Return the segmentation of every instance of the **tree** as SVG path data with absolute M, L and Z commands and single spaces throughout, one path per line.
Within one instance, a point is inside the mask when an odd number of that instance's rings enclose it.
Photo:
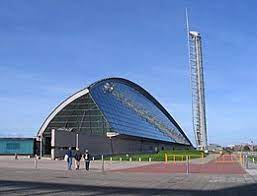
M 243 147 L 243 151 L 250 151 L 251 150 L 249 146 L 247 145 L 246 145 Z

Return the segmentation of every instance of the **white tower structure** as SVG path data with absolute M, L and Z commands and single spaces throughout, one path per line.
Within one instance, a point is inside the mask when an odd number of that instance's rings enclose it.
M 185 17 L 187 17 L 187 25 L 188 43 L 189 57 L 189 61 L 191 73 L 191 77 L 192 99 L 192 108 L 193 126 L 196 142 L 197 148 L 200 150 L 207 150 L 207 132 L 206 119 L 205 100 L 204 77 L 203 69 L 201 36 L 199 32 L 189 30 L 188 16 Z M 187 11 L 186 10 L 186 15 L 187 15 Z

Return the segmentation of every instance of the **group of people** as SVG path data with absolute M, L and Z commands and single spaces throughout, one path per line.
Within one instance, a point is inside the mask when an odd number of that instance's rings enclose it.
M 89 154 L 88 150 L 85 150 L 85 153 L 82 154 L 79 149 L 80 148 L 76 148 L 76 151 L 74 155 L 73 155 L 71 147 L 70 146 L 67 152 L 66 153 L 64 158 L 66 162 L 67 160 L 67 166 L 68 170 L 71 170 L 72 164 L 72 160 L 74 157 L 75 161 L 75 169 L 78 170 L 79 170 L 80 164 L 81 159 L 83 158 L 85 162 L 85 168 L 88 172 L 89 168 L 89 166 L 91 158 L 90 154 Z

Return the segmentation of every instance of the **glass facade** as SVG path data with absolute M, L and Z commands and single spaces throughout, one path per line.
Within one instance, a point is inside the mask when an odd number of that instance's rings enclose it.
M 114 131 L 121 134 L 169 142 L 191 145 L 190 141 L 186 137 L 181 129 L 168 113 L 165 110 L 155 99 L 139 86 L 127 80 L 116 78 L 102 80 L 97 82 L 88 87 L 88 92 L 68 104 L 50 120 L 43 132 L 45 137 L 51 137 L 51 130 L 62 128 L 69 131 L 83 132 L 92 135 L 106 135 L 106 132 Z
M 45 133 L 44 131 L 44 136 L 49 135 L 50 137 L 51 129 L 65 128 L 64 129 L 72 131 L 76 131 L 83 132 L 87 133 L 91 135 L 100 135 L 104 134 L 108 131 L 110 130 L 108 122 L 107 122 L 102 113 L 91 97 L 90 94 L 85 94 L 87 95 L 82 96 L 66 106 L 51 120 L 47 127 Z
M 190 144 L 189 142 L 178 129 L 164 113 L 148 98 L 139 91 L 143 91 L 138 86 L 134 86 L 130 84 L 125 81 L 117 79 L 108 79 L 94 84 L 90 89 L 90 93 L 92 97 L 95 101 L 100 109 L 103 113 L 109 123 L 112 130 L 117 132 L 123 134 L 159 140 L 184 144 Z

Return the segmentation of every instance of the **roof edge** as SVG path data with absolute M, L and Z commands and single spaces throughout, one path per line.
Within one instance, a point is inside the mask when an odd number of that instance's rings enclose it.
M 66 106 L 75 100 L 88 93 L 89 93 L 89 89 L 87 88 L 85 88 L 81 90 L 72 95 L 59 104 L 49 115 L 45 120 L 41 126 L 37 134 L 37 136 L 42 136 L 43 133 L 46 128 L 50 122 L 58 112 L 59 112 Z

